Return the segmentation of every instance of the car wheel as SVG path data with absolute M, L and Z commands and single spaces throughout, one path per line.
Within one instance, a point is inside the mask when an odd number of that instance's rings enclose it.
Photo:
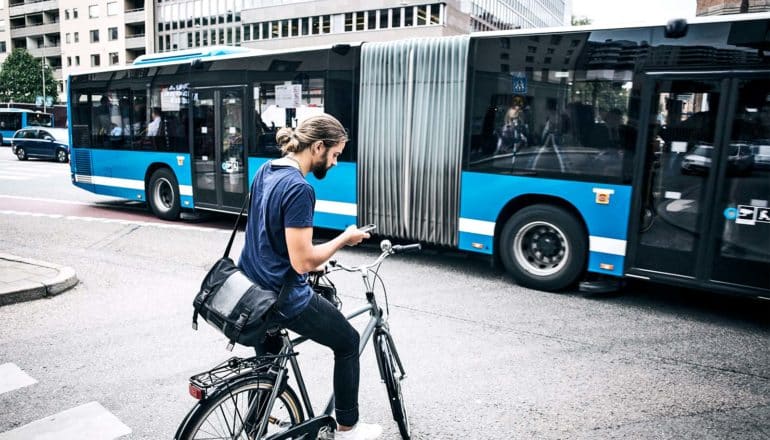
M 56 160 L 61 163 L 65 163 L 68 162 L 68 154 L 66 150 L 62 149 L 58 149 L 56 155 Z
M 583 272 L 587 259 L 587 237 L 580 222 L 570 213 L 556 206 L 541 204 L 527 207 L 519 211 L 508 220 L 503 228 L 500 241 L 500 255 L 504 266 L 520 285 L 540 290 L 551 291 L 561 290 L 573 284 Z
M 27 160 L 27 154 L 23 147 L 17 147 L 16 150 L 16 155 L 19 160 Z
M 148 188 L 149 192 L 147 198 L 152 212 L 158 217 L 165 220 L 175 220 L 179 217 L 181 206 L 178 184 L 177 180 L 173 172 L 165 168 L 160 168 L 153 173 L 150 179 Z

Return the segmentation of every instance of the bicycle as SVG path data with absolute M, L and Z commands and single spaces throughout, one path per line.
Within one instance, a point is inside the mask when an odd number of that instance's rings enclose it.
M 333 439 L 337 424 L 331 415 L 334 410 L 333 393 L 321 416 L 315 416 L 301 372 L 294 347 L 308 340 L 302 336 L 291 339 L 285 329 L 278 327 L 277 331 L 284 344 L 277 354 L 245 358 L 233 357 L 211 369 L 190 377 L 189 392 L 198 401 L 180 425 L 175 436 L 177 440 L 213 439 L 292 440 Z M 401 382 L 407 376 L 391 335 L 387 319 L 390 313 L 384 282 L 378 273 L 380 265 L 389 256 L 399 253 L 421 250 L 420 244 L 394 245 L 384 239 L 380 245 L 382 253 L 373 263 L 356 266 L 348 266 L 333 260 L 329 262 L 330 268 L 323 272 L 311 274 L 311 283 L 316 293 L 322 295 L 339 309 L 341 305 L 334 285 L 326 275 L 339 270 L 361 273 L 368 305 L 346 316 L 348 320 L 369 312 L 370 319 L 360 337 L 360 355 L 373 335 L 375 355 L 381 379 L 385 383 L 393 417 L 397 424 L 402 438 L 408 440 L 411 436 L 409 421 L 401 389 Z M 374 292 L 375 284 L 379 279 L 386 302 L 385 312 L 378 304 Z M 302 400 L 288 383 L 289 371 L 289 363 Z

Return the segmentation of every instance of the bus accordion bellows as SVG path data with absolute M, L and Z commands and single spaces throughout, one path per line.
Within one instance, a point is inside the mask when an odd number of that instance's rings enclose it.
M 770 74 L 770 14 L 745 14 L 656 25 L 608 29 L 592 27 L 503 31 L 457 36 L 274 51 L 219 47 L 142 56 L 130 67 L 70 76 L 68 83 L 73 185 L 96 193 L 144 201 L 159 218 L 174 220 L 183 209 L 237 212 L 259 165 L 280 155 L 275 138 L 276 131 L 322 111 L 336 116 L 350 131 L 350 140 L 337 167 L 322 182 L 308 175 L 316 193 L 315 225 L 339 230 L 351 224 L 378 224 L 378 234 L 488 255 L 524 286 L 551 291 L 566 289 L 581 280 L 616 280 L 626 277 L 766 297 L 770 294 Z

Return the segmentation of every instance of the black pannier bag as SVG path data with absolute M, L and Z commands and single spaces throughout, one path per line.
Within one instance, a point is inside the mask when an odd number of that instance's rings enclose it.
M 250 198 L 250 192 L 239 214 L 223 257 L 216 262 L 204 278 L 200 289 L 193 302 L 193 329 L 197 330 L 197 319 L 199 314 L 207 322 L 224 334 L 230 340 L 226 348 L 231 351 L 236 342 L 245 345 L 255 345 L 265 334 L 269 327 L 275 324 L 273 312 L 278 306 L 279 300 L 285 297 L 284 293 L 291 284 L 290 280 L 295 273 L 291 267 L 284 278 L 284 286 L 280 293 L 260 287 L 246 276 L 228 256 L 241 218 Z

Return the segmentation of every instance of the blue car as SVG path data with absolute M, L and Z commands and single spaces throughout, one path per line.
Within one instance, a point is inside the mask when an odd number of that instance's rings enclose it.
M 67 129 L 61 128 L 45 128 L 30 126 L 21 129 L 15 132 L 11 142 L 12 153 L 20 160 L 26 160 L 29 158 L 37 158 L 52 159 L 62 163 L 68 162 L 70 150 L 69 146 Z

